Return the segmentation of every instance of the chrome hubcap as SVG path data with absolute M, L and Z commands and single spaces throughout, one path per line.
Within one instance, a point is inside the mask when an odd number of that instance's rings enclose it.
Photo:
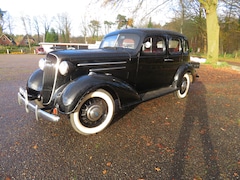
M 186 91 L 187 87 L 187 80 L 184 78 L 182 82 L 180 90 L 181 94 L 182 94 Z
M 107 110 L 107 105 L 105 101 L 103 99 L 99 98 L 90 98 L 92 99 L 88 99 L 82 106 L 80 110 L 79 117 L 80 120 L 83 125 L 87 127 L 95 127 L 102 123 L 105 119 L 105 115 L 106 116 L 108 111 Z
M 87 118 L 91 121 L 96 121 L 101 118 L 101 117 L 104 113 L 103 108 L 102 110 L 101 106 L 97 105 L 92 105 L 94 106 L 89 107 L 87 111 Z

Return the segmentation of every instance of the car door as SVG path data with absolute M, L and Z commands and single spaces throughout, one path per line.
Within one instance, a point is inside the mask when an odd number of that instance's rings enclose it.
M 164 60 L 165 79 L 167 85 L 168 84 L 172 84 L 174 76 L 176 72 L 179 67 L 183 62 L 183 55 L 182 38 L 177 36 L 171 36 L 169 35 L 167 39 L 167 54 Z
M 166 38 L 163 36 L 152 36 L 145 38 L 145 39 L 143 43 L 141 52 L 138 61 L 138 68 L 136 82 L 136 89 L 140 92 L 144 92 L 162 87 L 167 86 L 167 82 L 165 78 L 166 70 L 164 66 L 165 62 L 164 59 L 165 59 L 167 55 L 166 44 Z

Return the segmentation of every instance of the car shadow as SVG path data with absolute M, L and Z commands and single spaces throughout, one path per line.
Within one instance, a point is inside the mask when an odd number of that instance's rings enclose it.
M 205 179 L 219 179 L 220 173 L 219 167 L 217 161 L 217 157 L 211 138 L 211 134 L 209 125 L 209 121 L 207 109 L 206 96 L 206 88 L 202 83 L 198 81 L 194 90 L 195 95 L 189 96 L 186 102 L 186 108 L 183 120 L 182 121 L 182 125 L 179 134 L 179 136 L 176 142 L 175 148 L 175 152 L 172 160 L 171 175 L 171 180 L 177 180 L 184 179 L 185 167 L 187 163 L 187 155 L 189 148 L 191 132 L 196 124 L 198 125 L 200 139 L 202 146 L 198 148 L 202 149 L 203 156 L 206 169 Z
M 112 125 L 119 121 L 120 120 L 130 112 L 138 106 L 136 105 L 137 106 L 133 106 L 123 109 L 124 110 L 117 109 L 115 113 L 114 117 L 110 125 Z

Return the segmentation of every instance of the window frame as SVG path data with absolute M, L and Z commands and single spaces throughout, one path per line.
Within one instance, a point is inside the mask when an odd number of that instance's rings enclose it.
M 182 39 L 181 37 L 173 36 L 174 37 L 170 37 L 168 41 L 168 50 L 169 54 L 181 54 L 183 52 Z M 177 42 L 177 46 L 171 47 L 170 46 L 170 45 L 174 45 L 175 44 L 170 42 L 172 41 L 173 42 Z

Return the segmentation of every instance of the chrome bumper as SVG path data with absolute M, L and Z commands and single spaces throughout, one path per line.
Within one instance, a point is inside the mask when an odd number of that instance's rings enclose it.
M 28 96 L 27 91 L 20 87 L 19 89 L 18 96 L 18 101 L 19 105 L 23 104 L 25 105 L 25 109 L 28 114 L 30 109 L 31 111 L 35 112 L 35 116 L 38 121 L 40 118 L 54 122 L 58 122 L 60 119 L 60 117 L 49 113 L 38 108 L 38 106 L 30 103 L 28 100 Z

